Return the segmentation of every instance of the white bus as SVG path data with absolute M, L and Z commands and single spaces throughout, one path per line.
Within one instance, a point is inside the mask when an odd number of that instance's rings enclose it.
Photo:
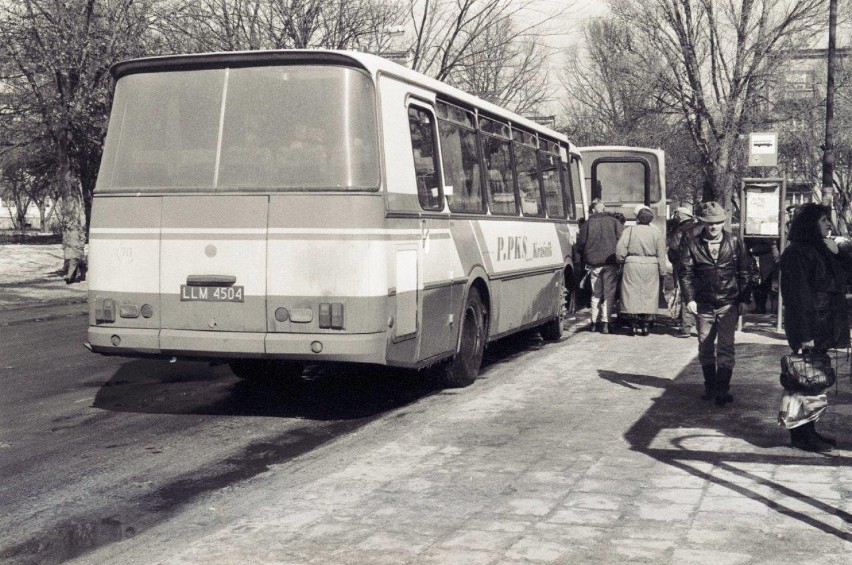
M 486 343 L 524 329 L 539 328 L 547 340 L 561 337 L 567 284 L 574 278 L 571 251 L 577 221 L 588 206 L 579 154 L 562 134 L 379 57 L 355 52 L 295 50 L 169 56 L 126 61 L 112 67 L 117 86 L 91 214 L 88 348 L 107 355 L 226 360 L 241 379 L 299 376 L 306 362 L 339 361 L 412 368 L 435 367 L 445 386 L 465 386 L 476 380 Z

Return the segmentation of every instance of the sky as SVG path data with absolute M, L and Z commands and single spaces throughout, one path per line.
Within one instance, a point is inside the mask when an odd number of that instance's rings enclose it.
M 530 24 L 540 22 L 545 19 L 549 19 L 545 25 L 547 33 L 544 39 L 548 46 L 552 47 L 555 51 L 550 60 L 550 81 L 554 88 L 557 98 L 543 108 L 541 115 L 558 115 L 561 111 L 561 106 L 559 98 L 559 77 L 566 67 L 566 50 L 582 42 L 582 28 L 584 23 L 592 18 L 606 14 L 609 10 L 607 0 L 539 0 L 521 16 L 522 20 L 525 16 Z M 551 14 L 559 14 L 554 17 L 548 18 Z M 522 2 L 526 0 L 516 0 Z

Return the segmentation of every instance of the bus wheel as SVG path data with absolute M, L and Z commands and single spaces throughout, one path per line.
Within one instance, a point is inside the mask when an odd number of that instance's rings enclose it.
M 540 327 L 540 333 L 543 339 L 547 341 L 557 341 L 561 339 L 563 335 L 563 325 L 568 312 L 570 296 L 567 293 L 564 283 L 559 285 L 557 296 L 557 314 L 556 318 L 549 321 Z
M 229 365 L 232 371 L 238 378 L 249 381 L 260 382 L 272 382 L 278 380 L 290 380 L 300 377 L 303 371 L 304 367 L 302 363 L 293 361 L 285 361 L 262 359 L 242 359 L 230 361 Z
M 468 386 L 475 381 L 479 373 L 485 349 L 487 310 L 482 302 L 479 292 L 476 288 L 471 288 L 462 315 L 461 337 L 459 350 L 453 358 L 441 364 L 438 371 L 439 385 L 448 388 L 459 388 Z

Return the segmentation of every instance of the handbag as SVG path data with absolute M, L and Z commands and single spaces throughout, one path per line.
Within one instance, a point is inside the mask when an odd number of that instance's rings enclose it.
M 781 369 L 780 382 L 785 389 L 792 392 L 799 392 L 812 395 L 820 393 L 834 384 L 836 380 L 836 374 L 831 363 L 831 357 L 826 353 L 806 353 L 802 355 L 793 354 L 781 356 Z

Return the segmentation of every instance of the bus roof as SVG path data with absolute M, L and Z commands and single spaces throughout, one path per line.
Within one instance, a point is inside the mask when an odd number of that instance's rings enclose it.
M 477 107 L 490 114 L 505 117 L 514 124 L 533 130 L 568 144 L 567 137 L 538 123 L 474 96 L 454 87 L 376 55 L 353 51 L 314 49 L 243 51 L 168 55 L 135 59 L 118 62 L 111 67 L 110 71 L 116 80 L 124 76 L 137 73 L 220 68 L 224 67 L 287 64 L 338 64 L 360 68 L 368 72 L 375 79 L 382 74 L 395 76 L 465 104 Z M 570 145 L 570 150 L 576 151 L 576 147 Z

